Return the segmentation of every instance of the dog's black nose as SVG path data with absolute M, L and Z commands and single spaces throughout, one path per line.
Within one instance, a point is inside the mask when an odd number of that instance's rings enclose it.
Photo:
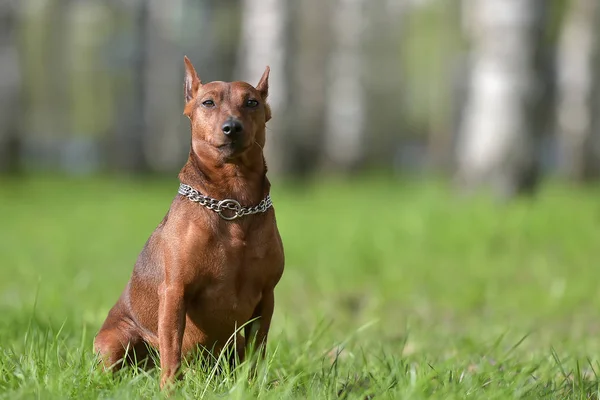
M 222 130 L 225 135 L 229 137 L 233 137 L 241 133 L 243 129 L 243 127 L 240 121 L 234 118 L 230 117 L 225 122 L 222 126 Z

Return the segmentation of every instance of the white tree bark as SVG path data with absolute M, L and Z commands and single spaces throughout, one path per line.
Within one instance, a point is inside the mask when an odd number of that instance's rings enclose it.
M 597 0 L 573 0 L 567 13 L 559 43 L 558 57 L 557 61 L 559 98 L 558 102 L 559 154 L 560 171 L 567 177 L 576 180 L 584 180 L 598 174 L 599 165 L 598 160 L 599 155 L 600 129 L 598 99 L 600 87 L 600 4 Z
M 267 139 L 265 149 L 265 155 L 270 171 L 276 174 L 284 168 L 284 152 L 281 151 L 286 133 L 282 121 L 286 120 L 283 114 L 286 108 L 287 96 L 287 84 L 285 62 L 285 53 L 287 37 L 287 0 L 242 0 L 242 29 L 237 79 L 246 81 L 253 85 L 257 84 L 266 66 L 270 66 L 268 102 L 271 108 L 273 117 L 267 124 Z
M 346 169 L 351 168 L 361 162 L 364 155 L 365 139 L 364 141 L 366 113 L 365 93 L 363 81 L 364 65 L 362 54 L 362 44 L 364 32 L 366 27 L 365 15 L 367 0 L 336 0 L 332 17 L 333 39 L 334 43 L 328 67 L 328 74 L 329 86 L 327 92 L 325 130 L 325 141 L 324 145 L 326 160 L 332 167 Z
M 458 175 L 460 183 L 469 188 L 488 184 L 498 195 L 509 196 L 528 189 L 536 170 L 535 154 L 537 122 L 535 109 L 541 84 L 537 60 L 546 0 L 464 0 L 466 29 L 472 45 L 468 98 L 461 123 L 458 150 Z

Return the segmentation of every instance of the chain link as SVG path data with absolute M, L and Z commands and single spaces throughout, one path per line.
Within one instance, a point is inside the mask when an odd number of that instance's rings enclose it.
M 233 220 L 243 216 L 266 212 L 273 205 L 269 193 L 258 205 L 251 207 L 242 207 L 240 203 L 233 199 L 218 200 L 204 195 L 188 185 L 181 183 L 179 188 L 178 193 L 199 204 L 217 213 L 222 218 L 226 220 Z M 224 210 L 234 211 L 234 215 L 228 216 L 223 214 Z

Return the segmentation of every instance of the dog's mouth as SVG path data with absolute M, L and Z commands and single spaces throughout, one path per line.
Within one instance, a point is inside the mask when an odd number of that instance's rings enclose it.
M 238 150 L 247 147 L 242 140 L 232 140 L 223 143 L 217 146 L 218 148 L 227 149 L 234 149 Z
M 247 144 L 242 140 L 232 140 L 221 144 L 217 146 L 221 151 L 226 152 L 231 156 L 236 156 L 241 154 L 245 152 L 252 147 L 252 143 Z

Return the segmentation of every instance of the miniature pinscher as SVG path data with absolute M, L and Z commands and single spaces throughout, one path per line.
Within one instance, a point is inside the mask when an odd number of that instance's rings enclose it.
M 149 348 L 157 349 L 160 356 L 161 388 L 179 378 L 182 358 L 202 348 L 218 355 L 230 338 L 235 337 L 235 351 L 242 361 L 251 342 L 263 355 L 274 307 L 274 289 L 282 275 L 284 267 L 284 251 L 269 193 L 270 188 L 264 154 L 266 122 L 271 118 L 271 110 L 267 103 L 269 66 L 256 86 L 240 81 L 202 83 L 189 59 L 184 56 L 185 70 L 184 91 L 185 103 L 184 114 L 189 118 L 191 126 L 191 147 L 188 159 L 178 175 L 180 186 L 167 214 L 149 238 L 138 257 L 131 277 L 120 297 L 109 313 L 94 341 L 94 348 L 106 368 L 119 369 L 134 352 L 137 359 L 147 356 Z M 244 325 L 244 337 L 238 328 Z

